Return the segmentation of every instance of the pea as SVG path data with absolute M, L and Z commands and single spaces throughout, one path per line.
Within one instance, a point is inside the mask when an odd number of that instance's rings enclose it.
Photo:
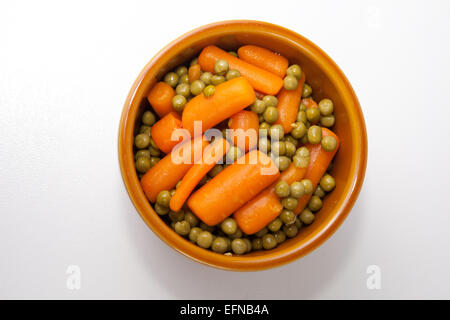
M 299 214 L 301 222 L 308 225 L 312 223 L 314 221 L 315 217 L 313 213 L 308 209 L 305 209 Z
M 293 158 L 293 162 L 296 167 L 299 168 L 306 168 L 308 166 L 310 159 L 309 157 L 303 157 L 296 155 Z
M 296 217 L 296 219 L 294 223 L 295 226 L 299 229 L 301 228 L 302 224 L 302 223 L 299 218 L 300 217 Z
M 232 248 L 232 251 L 236 254 L 244 254 L 247 250 L 247 245 L 243 239 L 234 239 L 231 244 Z
M 296 216 L 292 210 L 294 209 L 294 208 L 290 210 L 283 209 L 279 217 L 282 222 L 287 225 L 293 224 L 295 222 Z
M 179 80 L 179 84 L 188 84 L 190 83 L 188 74 L 183 74 L 185 75 L 180 76 Z
M 230 239 L 234 239 L 241 238 L 243 235 L 242 231 L 238 228 L 236 232 L 230 235 L 229 236 Z
M 298 81 L 297 78 L 291 75 L 287 75 L 284 79 L 284 89 L 291 91 L 296 89 L 298 85 Z
M 252 249 L 255 250 L 261 250 L 263 248 L 262 243 L 262 239 L 260 238 L 253 238 L 252 241 Z
M 298 201 L 296 198 L 292 197 L 288 197 L 283 199 L 282 199 L 281 203 L 285 209 L 286 208 L 288 210 L 293 210 L 297 207 Z
M 188 222 L 191 227 L 196 227 L 198 225 L 199 221 L 199 220 L 193 213 L 189 211 L 185 211 L 184 218 L 184 220 Z
M 286 152 L 286 156 L 288 157 L 292 157 L 295 153 L 296 152 L 296 148 L 294 144 L 293 143 L 289 141 L 285 141 Z
M 216 176 L 218 174 L 223 170 L 223 166 L 220 164 L 216 164 L 208 173 L 208 175 L 212 178 Z
M 300 143 L 303 145 L 307 144 L 308 142 L 308 135 L 306 134 L 300 139 Z
M 187 67 L 183 66 L 180 66 L 175 69 L 175 73 L 180 77 L 183 75 L 188 73 L 188 71 Z
M 184 236 L 189 234 L 190 232 L 191 227 L 189 223 L 186 221 L 179 221 L 175 223 L 175 228 L 174 228 L 177 234 Z
M 273 234 L 273 235 L 275 238 L 277 242 L 277 244 L 279 244 L 283 243 L 286 239 L 286 235 L 284 231 L 282 230 L 278 230 L 278 231 Z
M 226 218 L 221 224 L 221 229 L 225 234 L 230 235 L 236 233 L 237 229 L 237 225 L 236 221 L 232 218 Z
M 297 122 L 301 122 L 305 124 L 306 124 L 307 120 L 306 112 L 306 108 L 305 110 L 299 111 L 297 115 Z
M 171 198 L 169 191 L 165 190 L 159 192 L 156 199 L 156 203 L 162 206 L 168 207 L 170 202 Z
M 318 108 L 311 107 L 306 110 L 306 116 L 307 120 L 311 122 L 311 123 L 315 123 L 319 121 L 320 119 L 320 112 Z
M 329 99 L 326 98 L 321 100 L 318 105 L 319 107 L 320 113 L 324 116 L 328 116 L 332 114 L 334 109 L 333 102 Z
M 162 206 L 157 203 L 155 203 L 154 208 L 154 209 L 158 215 L 165 215 L 169 212 L 169 208 L 165 206 Z
M 332 136 L 327 136 L 322 139 L 321 144 L 322 148 L 326 151 L 330 152 L 336 149 L 337 145 L 337 143 L 336 139 Z
M 296 225 L 294 224 L 290 224 L 292 225 L 284 226 L 283 229 L 284 232 L 288 238 L 292 238 L 296 236 L 298 233 L 298 229 Z
M 284 131 L 283 127 L 279 124 L 275 124 L 271 126 L 269 130 L 269 135 L 270 135 L 272 139 L 279 140 L 283 139 L 284 135 Z
M 282 227 L 283 223 L 281 219 L 279 218 L 277 218 L 270 222 L 267 227 L 272 232 L 277 232 Z
M 263 114 L 265 122 L 270 123 L 270 124 L 275 122 L 278 118 L 278 110 L 274 107 L 271 106 L 267 107 Z
M 149 170 L 151 166 L 150 159 L 149 157 L 140 157 L 136 160 L 135 164 L 137 171 L 141 173 L 145 173 Z
M 212 232 L 216 229 L 215 228 L 214 226 L 210 226 L 206 224 L 203 222 L 200 223 L 200 227 L 203 231 L 207 231 Z
M 227 163 L 232 163 L 238 159 L 242 154 L 241 150 L 238 148 L 234 146 L 232 147 L 230 147 L 230 148 L 226 154 Z
M 251 106 L 251 110 L 256 113 L 259 114 L 263 114 L 266 108 L 266 107 L 265 103 L 261 100 L 260 99 L 256 99 L 254 103 Z
M 224 253 L 226 252 L 228 248 L 228 244 L 225 238 L 223 237 L 218 237 L 214 239 L 212 243 L 211 248 L 214 252 L 220 253 Z
M 293 144 L 295 148 L 297 148 L 298 142 L 298 140 L 293 137 L 291 136 L 293 135 L 286 135 L 285 138 L 285 143 L 289 142 Z
M 251 251 L 252 249 L 252 245 L 251 241 L 247 238 L 243 238 L 244 242 L 246 243 L 247 249 L 246 251 L 247 253 Z
M 142 149 L 147 148 L 150 143 L 150 138 L 148 135 L 148 134 L 141 133 L 141 134 L 136 135 L 135 140 L 135 144 L 137 148 Z
M 225 75 L 228 70 L 229 66 L 227 61 L 222 59 L 220 59 L 216 61 L 214 67 L 214 71 L 216 75 Z
M 317 144 L 321 142 L 322 136 L 322 131 L 320 127 L 315 125 L 312 125 L 308 130 L 308 141 L 312 144 Z
M 159 149 L 152 137 L 150 137 L 150 144 L 153 148 L 158 149 Z
M 300 139 L 306 134 L 307 130 L 305 124 L 302 122 L 296 122 L 294 125 L 294 127 L 291 132 L 291 134 L 294 138 L 299 139 Z
M 331 116 L 324 116 L 320 118 L 320 124 L 323 126 L 328 128 L 333 126 L 335 122 L 335 119 L 334 115 L 329 115 Z
M 193 95 L 196 96 L 202 93 L 204 88 L 205 88 L 205 84 L 200 80 L 196 80 L 192 82 L 190 86 L 190 90 Z
M 135 157 L 136 160 L 141 157 L 146 157 L 150 159 L 151 157 L 150 151 L 149 150 L 143 149 L 144 150 L 140 150 L 136 152 Z
M 202 231 L 203 230 L 197 227 L 192 227 L 189 234 L 189 240 L 192 242 L 196 243 L 198 236 Z
M 301 75 L 302 75 L 302 71 L 299 65 L 297 64 L 292 64 L 286 71 L 286 75 L 290 76 L 294 76 L 296 79 L 300 79 Z
M 268 133 L 268 131 L 270 128 L 271 127 L 269 123 L 266 122 L 262 122 L 260 125 L 259 129 L 261 130 L 259 131 L 263 130 L 267 131 L 265 132 Z
M 304 188 L 304 194 L 308 194 L 312 193 L 313 189 L 313 185 L 311 181 L 312 180 L 306 179 L 304 179 L 300 181 L 303 184 Z
M 207 98 L 211 96 L 215 93 L 215 86 L 213 85 L 209 85 L 205 87 L 203 91 L 204 96 Z
M 312 94 L 312 90 L 311 86 L 307 85 L 309 84 L 304 84 L 303 90 L 302 93 L 302 98 L 306 98 L 308 97 Z
M 335 188 L 336 182 L 335 184 L 335 179 L 330 175 L 329 174 L 325 174 L 321 179 L 320 182 L 320 186 L 324 191 L 329 192 Z
M 208 231 L 203 231 L 199 233 L 196 240 L 197 245 L 201 247 L 206 249 L 210 247 L 212 243 L 213 239 L 212 234 Z
M 142 125 L 139 130 L 139 133 L 144 133 L 150 136 L 151 136 L 151 127 L 147 125 Z
M 304 186 L 301 182 L 295 181 L 290 186 L 290 195 L 295 198 L 298 199 L 304 195 L 305 191 Z
M 170 220 L 174 222 L 183 221 L 184 219 L 184 211 L 182 210 L 178 211 L 174 211 L 170 210 L 169 212 L 169 216 Z
M 159 157 L 158 157 L 151 157 L 150 161 L 151 165 L 152 168 L 160 159 Z
M 175 95 L 172 99 L 172 105 L 175 111 L 180 112 L 182 111 L 186 103 L 186 97 L 182 95 Z
M 310 152 L 308 148 L 304 146 L 303 146 L 299 148 L 298 148 L 296 152 L 296 156 L 297 155 L 301 157 L 310 157 Z
M 236 52 L 232 51 L 228 51 L 229 54 L 235 57 L 238 57 L 238 54 Z
M 153 112 L 149 111 L 145 111 L 143 114 L 142 119 L 143 124 L 144 124 L 148 126 L 152 126 L 156 121 L 156 117 Z
M 277 245 L 278 244 L 276 239 L 275 238 L 272 234 L 267 234 L 262 237 L 262 242 L 263 248 L 267 250 L 275 248 Z
M 152 147 L 154 146 L 149 146 L 149 149 L 148 149 L 151 155 L 152 156 L 157 157 L 161 155 L 161 151 L 159 149 Z
M 170 72 L 166 74 L 164 78 L 164 82 L 165 82 L 172 87 L 174 87 L 178 84 L 179 76 L 174 72 Z
M 301 102 L 299 107 L 299 111 L 306 111 L 307 108 L 306 107 L 303 103 L 304 102 Z
M 308 208 L 313 212 L 315 212 L 321 209 L 323 204 L 322 205 L 322 200 L 317 196 L 313 195 L 310 200 L 308 204 Z
M 285 155 L 286 151 L 286 146 L 284 141 L 276 141 L 271 144 L 271 150 L 274 155 L 280 155 L 278 156 Z
M 272 95 L 267 95 L 262 98 L 264 99 L 262 99 L 266 106 L 267 107 L 276 107 L 278 103 L 278 98 Z
M 205 72 L 201 74 L 200 79 L 202 81 L 206 84 L 204 85 L 210 85 L 211 83 L 211 82 L 213 75 L 211 72 Z
M 215 75 L 211 77 L 211 84 L 215 86 L 216 86 L 224 82 L 225 82 L 225 77 L 223 76 Z
M 226 76 L 226 80 L 230 80 L 241 76 L 240 72 L 238 70 L 232 69 L 227 72 L 225 78 Z
M 290 189 L 289 184 L 285 181 L 279 181 L 275 186 L 275 193 L 281 198 L 288 197 L 290 194 Z
M 190 88 L 189 84 L 185 83 L 181 83 L 177 85 L 176 90 L 177 95 L 180 95 L 185 97 L 185 98 L 189 97 L 190 93 Z
M 284 171 L 284 170 L 288 169 L 289 166 L 291 162 L 291 159 L 285 156 L 280 156 L 275 159 L 275 163 L 280 171 Z
M 315 190 L 314 193 L 314 195 L 319 197 L 320 198 L 324 198 L 326 194 L 324 190 L 319 186 L 321 185 L 318 185 Z
M 267 154 L 271 149 L 271 145 L 268 139 L 266 138 L 260 138 L 258 142 L 258 149 L 263 152 Z
M 268 229 L 269 228 L 265 227 L 254 234 L 256 235 L 254 236 L 261 238 L 268 233 Z

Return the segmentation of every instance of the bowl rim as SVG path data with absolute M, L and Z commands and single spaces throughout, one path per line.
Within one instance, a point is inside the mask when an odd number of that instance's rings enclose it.
M 338 229 L 351 210 L 359 194 L 364 180 L 367 163 L 367 133 L 363 115 L 359 102 L 353 89 L 345 75 L 331 58 L 316 45 L 309 40 L 293 31 L 271 23 L 253 20 L 226 20 L 203 25 L 184 34 L 172 41 L 159 51 L 144 67 L 134 82 L 129 92 L 122 111 L 119 127 L 118 142 L 118 155 L 122 178 L 131 201 L 141 217 L 147 225 L 158 237 L 172 248 L 189 258 L 202 264 L 222 269 L 236 271 L 254 271 L 267 269 L 283 265 L 293 261 L 307 254 L 322 244 Z M 355 173 L 349 193 L 345 196 L 341 206 L 335 208 L 333 218 L 322 228 L 317 231 L 309 240 L 290 247 L 285 250 L 252 257 L 238 256 L 225 256 L 200 248 L 178 235 L 156 214 L 146 198 L 141 187 L 134 168 L 134 156 L 129 141 L 133 134 L 134 124 L 133 109 L 135 114 L 139 106 L 140 101 L 136 103 L 135 98 L 145 76 L 164 56 L 168 51 L 175 50 L 175 46 L 206 31 L 220 30 L 230 26 L 239 27 L 247 26 L 261 28 L 288 39 L 304 49 L 313 59 L 322 64 L 322 68 L 329 70 L 328 75 L 332 77 L 333 82 L 340 85 L 340 90 L 345 90 L 346 96 L 342 98 L 354 106 L 354 116 L 357 121 L 352 124 L 360 134 L 356 139 L 352 158 L 356 156 Z

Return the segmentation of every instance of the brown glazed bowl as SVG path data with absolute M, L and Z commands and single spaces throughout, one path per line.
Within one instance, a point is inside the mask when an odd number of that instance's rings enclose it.
M 134 82 L 124 106 L 120 123 L 118 144 L 120 165 L 125 186 L 134 205 L 147 225 L 168 245 L 184 255 L 203 264 L 224 269 L 239 271 L 250 271 L 270 268 L 282 265 L 304 256 L 324 242 L 341 224 L 350 211 L 358 196 L 364 179 L 367 159 L 367 139 L 364 118 L 357 98 L 347 78 L 334 62 L 317 46 L 297 33 L 276 25 L 257 21 L 238 20 L 219 22 L 200 27 L 183 35 L 166 46 L 150 60 Z M 297 236 L 286 241 L 274 249 L 257 251 L 241 256 L 227 256 L 203 249 L 176 234 L 154 211 L 145 196 L 137 176 L 133 156 L 133 139 L 141 115 L 148 106 L 146 96 L 152 86 L 167 72 L 179 64 L 187 62 L 204 47 L 213 44 L 227 50 L 236 50 L 240 45 L 251 44 L 258 45 L 278 52 L 287 58 L 291 64 L 298 63 L 306 73 L 306 79 L 313 89 L 313 97 L 317 100 L 328 97 L 334 101 L 336 122 L 333 130 L 340 137 L 341 145 L 335 157 L 332 173 L 336 180 L 336 188 L 324 200 L 323 208 L 316 214 L 316 219 L 312 225 L 302 228 Z

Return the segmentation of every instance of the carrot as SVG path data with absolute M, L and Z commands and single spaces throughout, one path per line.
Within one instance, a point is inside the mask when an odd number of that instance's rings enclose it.
M 156 113 L 161 117 L 165 116 L 165 115 L 174 110 L 172 104 L 172 98 L 174 97 L 175 93 L 174 89 L 169 85 L 164 82 L 158 82 L 152 88 L 147 96 L 148 101 L 153 108 Z
M 298 168 L 292 162 L 289 168 L 282 172 L 278 180 L 255 197 L 235 212 L 234 217 L 242 231 L 247 234 L 252 234 L 260 230 L 273 220 L 281 213 L 283 206 L 280 201 L 280 199 L 275 192 L 275 185 L 280 181 L 285 181 L 290 184 L 294 182 L 302 179 L 306 172 L 306 168 Z
M 309 144 L 306 145 L 310 152 L 310 161 L 306 171 L 304 179 L 308 179 L 311 180 L 314 189 L 320 181 L 320 180 L 325 173 L 334 156 L 338 149 L 339 145 L 339 140 L 335 133 L 326 128 L 322 128 L 322 137 L 328 136 L 332 136 L 336 139 L 337 143 L 335 150 L 328 152 L 321 148 L 321 144 L 317 144 L 313 145 Z M 310 195 L 305 195 L 298 199 L 298 204 L 294 212 L 295 214 L 299 214 L 305 207 L 308 203 L 310 198 L 311 198 L 312 194 L 308 194 Z
M 312 108 L 318 108 L 318 104 L 311 98 L 305 98 L 301 100 L 301 102 L 307 109 Z M 319 122 L 317 121 L 311 123 L 314 123 L 312 124 Z
M 190 66 L 188 70 L 188 74 L 189 82 L 191 83 L 196 80 L 200 79 L 201 73 L 201 67 L 199 64 L 195 64 L 195 65 Z
M 238 54 L 239 58 L 243 60 L 256 66 L 266 70 L 282 78 L 286 75 L 286 71 L 288 67 L 289 63 L 286 58 L 267 49 L 258 46 L 250 45 L 241 46 L 238 50 Z
M 181 123 L 181 119 L 180 115 L 176 112 L 170 112 L 161 119 L 154 124 L 151 129 L 151 135 L 154 141 L 160 150 L 167 154 L 170 153 L 174 146 L 178 144 L 182 140 L 182 136 L 178 139 L 172 140 L 172 134 L 176 129 L 180 129 L 182 127 Z
M 152 203 L 156 201 L 156 198 L 159 192 L 165 190 L 171 190 L 176 184 L 186 173 L 192 166 L 197 159 L 201 157 L 201 151 L 199 152 L 198 148 L 204 148 L 208 145 L 208 141 L 202 137 L 197 138 L 185 143 L 179 147 L 174 148 L 171 153 L 167 155 L 153 166 L 141 179 L 141 185 L 147 197 Z M 184 161 L 179 161 L 182 155 Z
M 303 71 L 300 79 L 299 79 L 297 88 L 294 90 L 287 90 L 282 88 L 280 92 L 277 96 L 278 100 L 278 104 L 277 108 L 279 116 L 275 123 L 282 125 L 285 133 L 289 133 L 293 129 L 291 124 L 295 122 L 297 117 L 298 112 L 305 80 L 305 74 Z
M 259 117 L 255 112 L 251 111 L 242 110 L 231 117 L 228 122 L 228 126 L 231 131 L 230 136 L 235 146 L 236 146 L 243 151 L 246 152 L 256 147 L 258 139 L 259 125 Z
M 244 77 L 238 77 L 225 82 L 215 87 L 215 92 L 212 96 L 207 98 L 202 94 L 195 97 L 186 104 L 182 116 L 182 126 L 186 129 L 193 135 L 194 133 L 194 121 L 201 121 L 202 125 L 202 132 L 207 130 L 253 103 L 256 100 L 254 91 L 249 82 Z
M 188 171 L 181 181 L 170 201 L 170 209 L 176 212 L 180 210 L 191 193 L 201 180 L 214 166 L 224 155 L 228 150 L 230 146 L 229 142 L 224 138 L 217 139 L 206 148 L 201 159 L 194 163 L 194 164 Z
M 227 61 L 229 65 L 229 69 L 235 69 L 239 71 L 241 75 L 248 79 L 248 80 L 254 89 L 266 94 L 275 95 L 277 94 L 283 85 L 283 79 L 275 75 L 274 74 L 233 56 L 225 51 L 215 46 L 207 46 L 202 51 L 198 59 L 201 68 L 205 71 L 214 72 L 214 66 L 216 61 L 222 59 Z
M 220 222 L 276 180 L 279 176 L 279 172 L 272 159 L 265 154 L 257 150 L 253 150 L 248 153 L 226 168 L 193 194 L 188 200 L 188 205 L 191 209 L 202 221 L 211 226 Z

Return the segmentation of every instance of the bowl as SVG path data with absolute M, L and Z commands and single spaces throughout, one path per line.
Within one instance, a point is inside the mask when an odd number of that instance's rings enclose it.
M 135 81 L 126 100 L 121 117 L 118 141 L 119 160 L 124 183 L 131 200 L 142 218 L 155 234 L 169 246 L 191 259 L 209 266 L 236 271 L 251 271 L 271 268 L 285 264 L 301 257 L 315 249 L 334 233 L 347 216 L 356 200 L 364 180 L 367 158 L 367 138 L 364 118 L 357 98 L 348 80 L 336 64 L 317 46 L 299 34 L 280 26 L 264 22 L 243 20 L 219 22 L 203 26 L 185 34 L 170 43 L 153 57 L 144 68 Z M 286 241 L 274 249 L 266 251 L 257 251 L 241 256 L 227 256 L 203 249 L 175 233 L 154 211 L 145 196 L 136 173 L 133 152 L 133 138 L 137 130 L 137 124 L 144 110 L 149 107 L 146 96 L 150 89 L 164 74 L 180 64 L 188 61 L 204 47 L 213 44 L 231 51 L 244 44 L 258 45 L 278 52 L 287 58 L 291 64 L 297 62 L 306 73 L 307 81 L 313 89 L 313 97 L 317 100 L 328 97 L 334 101 L 336 122 L 333 130 L 340 137 L 341 145 L 335 157 L 332 173 L 336 180 L 336 189 L 325 198 L 322 209 L 317 213 L 314 223 L 307 227 L 301 229 L 297 236 Z

